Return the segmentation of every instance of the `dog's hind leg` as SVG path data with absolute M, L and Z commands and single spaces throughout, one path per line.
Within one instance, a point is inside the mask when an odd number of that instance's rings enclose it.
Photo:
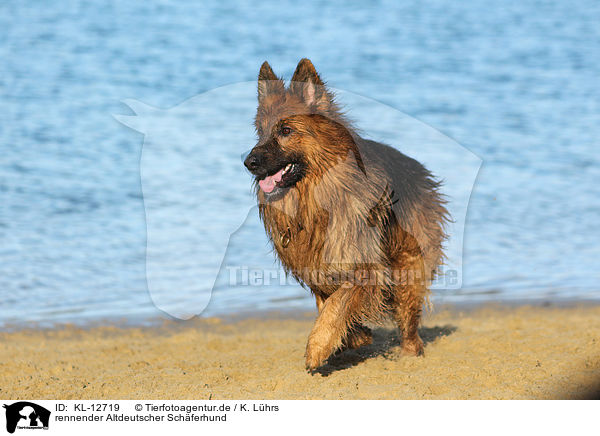
M 357 323 L 353 323 L 350 327 L 347 336 L 343 341 L 342 349 L 356 349 L 362 346 L 372 344 L 372 333 L 371 329 L 367 327 Z
M 362 300 L 364 296 L 364 291 L 362 287 L 347 284 L 342 286 L 324 301 L 321 307 L 319 315 L 309 336 L 306 352 L 306 367 L 310 370 L 314 370 L 324 363 L 327 358 L 343 345 L 348 337 L 352 326 L 356 321 L 356 316 L 361 314 Z
M 408 251 L 401 254 L 397 260 L 395 266 L 399 274 L 397 278 L 394 295 L 394 301 L 392 314 L 397 324 L 402 337 L 402 354 L 417 356 L 423 354 L 424 348 L 423 342 L 419 335 L 418 329 L 420 322 L 425 297 L 428 291 L 427 286 L 427 281 L 424 272 L 424 265 L 422 256 Z
M 418 331 L 424 299 L 423 294 L 424 291 L 413 286 L 408 286 L 403 289 L 394 309 L 394 317 L 397 323 L 402 336 L 402 351 L 404 354 L 416 356 L 423 354 L 424 345 L 422 340 L 419 335 Z
M 321 294 L 317 293 L 315 293 L 316 302 L 318 313 L 320 314 L 322 310 L 322 308 L 324 304 L 326 299 Z

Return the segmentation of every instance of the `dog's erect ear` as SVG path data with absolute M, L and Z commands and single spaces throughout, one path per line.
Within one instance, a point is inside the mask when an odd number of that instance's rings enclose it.
M 324 85 L 318 74 L 314 66 L 310 60 L 306 58 L 302 58 L 299 62 L 293 75 L 291 79 L 292 83 L 297 82 L 309 82 L 313 83 L 317 85 Z
M 270 66 L 266 60 L 262 65 L 259 72 L 258 81 L 258 97 L 259 103 L 267 96 L 272 94 L 283 93 L 285 88 L 283 80 L 277 77 Z
M 315 107 L 323 111 L 328 109 L 331 99 L 325 88 L 325 85 L 319 76 L 312 62 L 306 58 L 302 58 L 298 64 L 290 82 L 290 91 L 301 97 L 309 107 Z

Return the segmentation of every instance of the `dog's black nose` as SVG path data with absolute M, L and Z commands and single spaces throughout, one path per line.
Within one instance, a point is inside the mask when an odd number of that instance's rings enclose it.
M 244 165 L 252 172 L 257 170 L 260 166 L 260 160 L 259 156 L 253 153 L 252 153 L 247 156 L 247 157 L 244 162 Z

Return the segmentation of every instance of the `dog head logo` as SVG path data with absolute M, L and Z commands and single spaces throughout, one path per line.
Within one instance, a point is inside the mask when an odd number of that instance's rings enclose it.
M 255 255 L 257 247 L 267 247 L 264 227 L 258 218 L 255 190 L 251 187 L 255 177 L 242 169 L 241 161 L 247 158 L 250 144 L 265 143 L 275 131 L 292 146 L 293 134 L 287 137 L 290 128 L 301 128 L 307 118 L 329 120 L 345 127 L 347 119 L 336 103 L 337 98 L 352 110 L 353 125 L 369 127 L 375 138 L 389 144 L 397 144 L 403 153 L 423 163 L 444 182 L 444 193 L 452 200 L 448 207 L 454 222 L 449 226 L 445 270 L 456 273 L 453 281 L 441 280 L 438 289 L 460 289 L 462 277 L 462 245 L 467 208 L 481 160 L 458 143 L 418 120 L 391 107 L 366 97 L 325 85 L 308 60 L 301 61 L 287 87 L 273 72 L 268 63 L 262 66 L 258 83 L 259 110 L 257 111 L 257 81 L 241 82 L 203 92 L 172 107 L 159 108 L 131 99 L 123 100 L 133 113 L 114 115 L 119 122 L 143 134 L 140 164 L 140 175 L 146 221 L 146 281 L 151 298 L 156 307 L 177 318 L 186 319 L 201 313 L 208 307 L 214 289 L 231 290 L 240 283 L 236 277 L 231 282 L 231 269 L 256 269 L 265 271 L 273 267 L 272 258 Z M 323 170 L 314 184 L 315 203 L 326 213 L 341 207 L 358 207 L 376 212 L 381 205 L 391 204 L 401 214 L 403 205 L 397 201 L 398 192 L 381 181 L 374 167 L 367 162 L 361 166 L 362 153 L 344 149 L 325 165 L 319 165 L 322 155 L 310 156 L 295 148 L 296 153 L 281 155 L 279 162 L 270 162 L 268 173 L 254 184 L 275 201 L 282 192 L 280 188 L 288 188 L 288 197 L 298 191 L 289 188 L 300 185 L 311 161 L 311 170 Z M 369 188 L 369 198 L 352 197 L 349 201 L 334 202 L 327 188 L 350 171 L 356 173 L 352 183 Z M 285 206 L 284 213 L 292 219 L 298 214 L 299 199 L 289 198 L 285 204 L 271 200 L 271 207 Z M 352 253 L 330 251 L 324 255 L 324 263 L 344 263 Z M 378 229 L 369 227 L 361 234 L 367 238 Z M 283 119 L 289 120 L 290 125 L 277 124 Z M 333 228 L 326 228 L 327 234 L 336 233 Z M 310 135 L 303 135 L 304 141 L 310 141 Z M 302 146 L 303 151 L 317 149 Z
M 9 433 L 14 433 L 17 428 L 22 429 L 48 429 L 50 416 L 51 412 L 45 408 L 33 403 L 24 401 L 2 406 L 6 409 L 6 428 Z

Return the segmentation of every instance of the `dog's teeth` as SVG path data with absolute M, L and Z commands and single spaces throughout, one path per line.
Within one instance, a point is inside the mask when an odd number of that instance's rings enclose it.
M 285 168 L 282 174 L 284 174 L 288 172 L 291 168 L 292 166 L 292 164 L 288 164 Z

